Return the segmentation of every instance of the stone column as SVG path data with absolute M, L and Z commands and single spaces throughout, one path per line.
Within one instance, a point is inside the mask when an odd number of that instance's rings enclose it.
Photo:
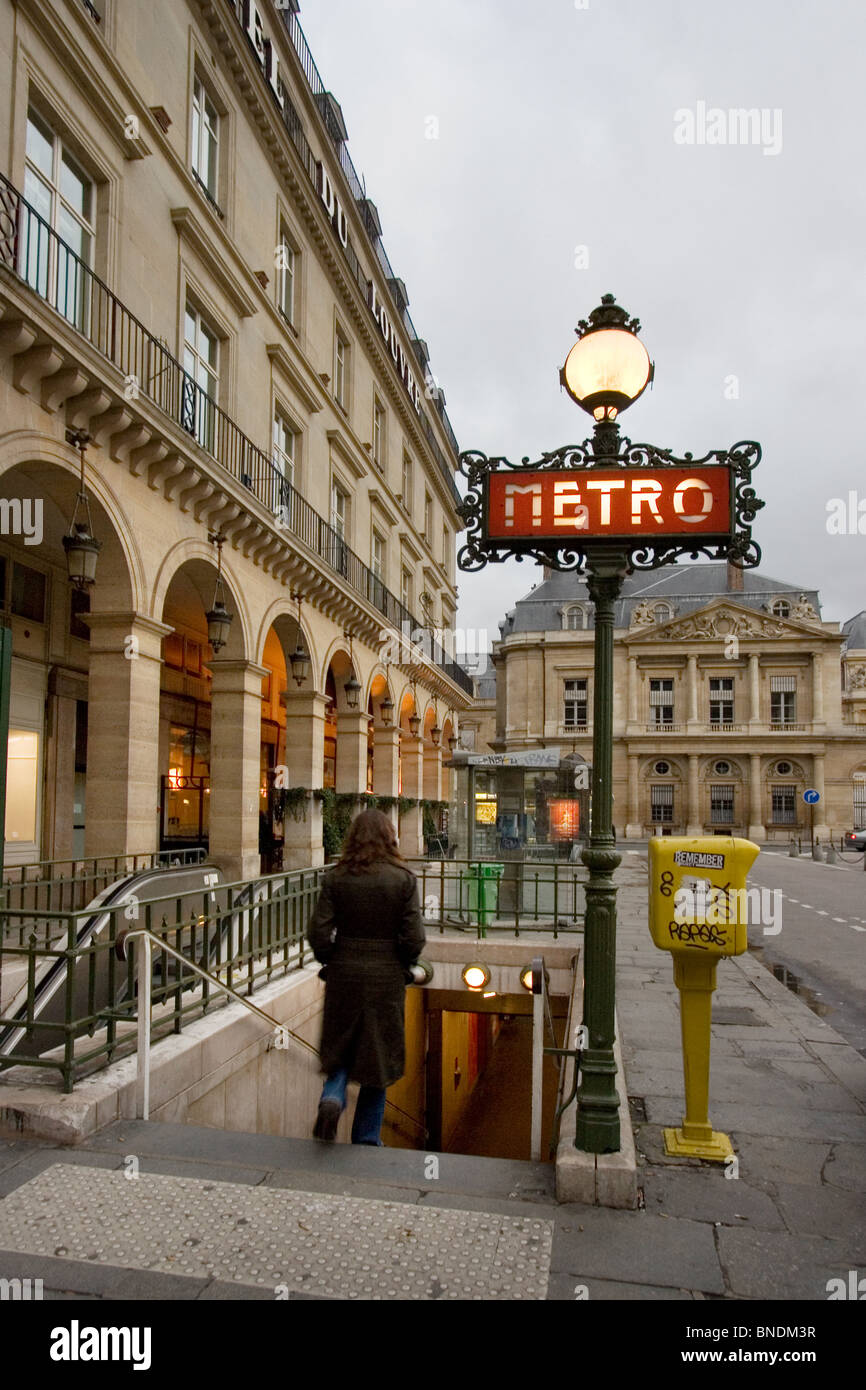
M 812 721 L 813 725 L 824 723 L 824 697 L 823 678 L 824 670 L 822 653 L 818 652 L 812 654 Z
M 402 796 L 420 801 L 424 796 L 424 740 L 404 733 L 401 742 L 402 766 Z M 406 858 L 415 858 L 423 856 L 423 812 L 419 804 L 401 815 L 399 835 L 401 853 Z
M 209 664 L 213 674 L 211 716 L 211 790 L 209 814 L 209 837 L 210 857 L 221 869 L 227 881 L 234 882 L 259 876 L 261 869 L 259 846 L 259 807 L 262 679 L 267 673 L 263 666 L 244 660 L 214 657 Z
M 636 754 L 628 754 L 628 791 L 627 822 L 625 834 L 627 839 L 640 839 L 643 835 L 643 826 L 640 807 L 639 760 Z
M 695 754 L 688 754 L 688 801 L 686 819 L 686 834 L 690 836 L 700 836 L 703 832 L 703 819 L 701 814 L 699 772 L 699 756 Z
M 746 838 L 756 841 L 766 840 L 766 831 L 762 822 L 763 814 L 763 787 L 761 779 L 761 759 L 759 753 L 751 753 L 750 758 L 749 806 L 749 823 Z
M 286 759 L 289 786 L 303 786 L 311 790 L 322 788 L 323 778 L 325 716 L 329 699 L 323 694 L 292 689 L 285 692 L 286 714 Z M 284 868 L 293 869 L 321 866 L 324 862 L 322 839 L 322 804 L 311 795 L 306 804 L 306 819 L 296 821 L 288 815 L 284 823 Z
M 92 613 L 87 615 L 91 633 L 88 684 L 88 732 L 85 851 L 88 857 L 151 853 L 158 848 L 159 782 L 159 731 L 161 639 L 173 629 L 140 613 Z
M 374 726 L 374 777 L 373 786 L 374 794 L 380 797 L 397 797 L 399 788 L 400 731 L 398 727 Z M 398 811 L 396 806 L 386 813 L 391 819 L 396 832 L 398 828 Z
M 442 800 L 442 747 L 429 744 L 425 744 L 424 751 L 424 799 L 437 801 Z
M 638 710 L 639 678 L 636 656 L 629 655 L 628 660 L 628 718 L 630 723 L 636 723 L 639 717 Z
M 749 721 L 751 725 L 760 724 L 760 691 L 759 658 L 758 654 L 752 652 L 749 656 L 749 674 L 750 700 Z
M 697 657 L 693 654 L 689 654 L 687 658 L 687 678 L 688 724 L 693 727 L 698 723 Z
M 363 711 L 342 711 L 337 714 L 336 781 L 335 790 L 339 793 L 366 793 L 369 716 Z

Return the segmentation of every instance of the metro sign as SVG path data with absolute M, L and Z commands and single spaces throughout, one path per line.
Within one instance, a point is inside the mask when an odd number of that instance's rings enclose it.
M 722 540 L 732 532 L 732 494 L 730 472 L 726 467 L 711 466 L 698 468 L 564 470 L 514 473 L 492 472 L 487 475 L 484 503 L 487 539 L 507 541 L 523 539 L 561 544 L 573 536 L 582 539 L 680 538 L 686 534 Z
M 473 450 L 460 454 L 460 466 L 469 486 L 461 508 L 467 536 L 458 556 L 458 566 L 469 573 L 508 558 L 529 556 L 558 570 L 584 570 L 590 558 L 605 553 L 627 556 L 627 572 L 656 568 L 682 555 L 729 559 L 746 568 L 759 564 L 760 551 L 751 534 L 751 524 L 763 503 L 752 488 L 752 472 L 762 457 L 759 443 L 744 440 L 725 451 L 714 451 L 699 459 L 675 457 L 670 451 L 617 439 L 615 449 L 595 454 L 596 442 L 567 446 L 520 466 Z

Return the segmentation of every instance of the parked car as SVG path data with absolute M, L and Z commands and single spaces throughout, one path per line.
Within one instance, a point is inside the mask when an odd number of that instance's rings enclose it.
M 866 829 L 860 829 L 849 832 L 846 832 L 843 838 L 843 846 L 845 850 L 866 851 Z

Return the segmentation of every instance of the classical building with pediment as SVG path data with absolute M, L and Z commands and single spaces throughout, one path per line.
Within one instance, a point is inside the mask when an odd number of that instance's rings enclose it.
M 628 577 L 616 610 L 614 670 L 614 817 L 618 838 L 640 839 L 654 833 L 743 835 L 758 841 L 783 840 L 809 832 L 810 814 L 802 793 L 812 787 L 819 792 L 814 831 L 822 840 L 866 823 L 866 610 L 842 626 L 822 619 L 819 593 L 756 571 L 743 572 L 721 563 L 683 563 Z M 475 750 L 507 753 L 559 746 L 563 758 L 576 754 L 591 762 L 593 718 L 593 610 L 584 582 L 571 574 L 545 572 L 545 577 L 507 613 L 491 655 L 495 679 L 487 678 L 481 699 L 462 725 Z

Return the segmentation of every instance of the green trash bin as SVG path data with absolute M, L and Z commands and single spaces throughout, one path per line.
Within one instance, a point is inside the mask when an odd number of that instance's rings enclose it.
M 462 878 L 467 890 L 467 902 L 470 919 L 481 928 L 481 936 L 486 935 L 485 927 L 496 915 L 499 882 L 504 872 L 504 863 L 472 863 Z

